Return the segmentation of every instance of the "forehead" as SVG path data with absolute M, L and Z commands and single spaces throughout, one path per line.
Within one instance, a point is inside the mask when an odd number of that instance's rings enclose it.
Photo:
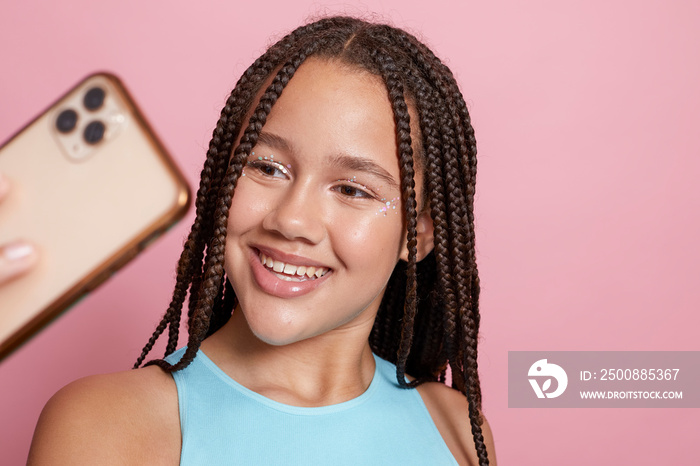
M 309 58 L 296 72 L 271 110 L 263 130 L 282 137 L 290 142 L 297 149 L 300 155 L 309 154 L 334 156 L 339 153 L 383 159 L 381 163 L 397 165 L 397 150 L 394 119 L 387 91 L 380 77 L 334 61 L 314 58 Z

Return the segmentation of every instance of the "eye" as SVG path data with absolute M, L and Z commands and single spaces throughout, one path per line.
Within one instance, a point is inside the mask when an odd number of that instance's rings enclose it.
M 335 190 L 344 196 L 352 198 L 356 198 L 371 199 L 375 197 L 366 191 L 355 186 L 349 185 L 340 185 L 335 187 Z
M 271 161 L 259 160 L 248 161 L 247 166 L 255 170 L 264 176 L 272 178 L 286 178 L 289 172 L 287 168 L 280 163 Z

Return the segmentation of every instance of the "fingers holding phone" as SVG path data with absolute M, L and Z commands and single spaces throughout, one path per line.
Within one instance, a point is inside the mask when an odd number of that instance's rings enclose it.
M 0 244 L 0 286 L 14 278 L 30 270 L 37 260 L 37 255 L 36 250 L 33 245 L 21 240 L 18 240 L 13 242 L 5 244 Z M 0 173 L 0 205 L 10 189 L 9 183 L 2 173 Z

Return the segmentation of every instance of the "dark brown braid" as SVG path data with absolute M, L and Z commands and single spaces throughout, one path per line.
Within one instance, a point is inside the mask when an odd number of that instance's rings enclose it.
M 203 339 L 225 325 L 238 301 L 223 268 L 228 215 L 236 184 L 271 110 L 295 72 L 309 56 L 315 56 L 368 71 L 384 80 L 395 121 L 401 188 L 407 235 L 408 262 L 399 262 L 391 275 L 369 339 L 373 352 L 397 365 L 397 380 L 402 386 L 413 387 L 430 380 L 444 382 L 447 368 L 451 369 L 453 387 L 467 396 L 472 433 L 481 466 L 489 463 L 482 433 L 481 394 L 478 372 L 479 282 L 476 261 L 473 207 L 476 176 L 476 143 L 465 101 L 450 70 L 421 41 L 401 30 L 348 17 L 326 18 L 296 29 L 272 46 L 245 71 L 226 102 L 210 143 L 195 202 L 196 217 L 177 267 L 177 282 L 170 306 L 134 366 L 140 366 L 165 328 L 170 328 L 165 356 L 177 349 L 182 307 L 189 292 L 187 350 L 175 365 L 161 359 L 148 362 L 170 372 L 185 368 L 195 356 Z M 424 174 L 421 204 L 428 208 L 434 225 L 434 249 L 424 260 L 417 262 L 417 218 L 419 205 L 414 184 L 414 170 Z M 262 87 L 273 76 L 249 118 L 245 119 Z M 409 108 L 415 110 L 418 124 L 412 127 Z M 403 374 L 409 374 L 416 379 L 409 384 Z M 233 147 L 240 133 L 240 143 Z
M 403 84 L 395 64 L 389 55 L 373 50 L 372 56 L 380 69 L 387 88 L 395 120 L 398 144 L 398 154 L 401 178 L 402 198 L 406 215 L 408 259 L 405 273 L 406 277 L 406 291 L 398 354 L 396 363 L 398 383 L 405 387 L 416 386 L 418 381 L 408 384 L 405 379 L 406 365 L 413 337 L 413 330 L 416 312 L 416 290 L 417 286 L 416 275 L 417 235 L 416 230 L 417 220 L 413 160 L 413 153 L 410 132 L 410 119 L 404 95 Z

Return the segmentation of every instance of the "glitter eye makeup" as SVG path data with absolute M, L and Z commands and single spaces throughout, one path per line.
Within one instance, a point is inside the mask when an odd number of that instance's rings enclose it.
M 263 166 L 268 166 L 277 170 L 286 175 L 289 175 L 289 171 L 291 168 L 291 164 L 285 165 L 279 162 L 274 160 L 274 155 L 272 154 L 269 156 L 257 156 L 257 158 L 253 160 L 249 160 L 243 170 L 242 176 L 245 176 L 245 168 L 250 167 L 260 170 L 265 167 Z M 251 156 L 255 156 L 255 152 L 251 152 Z
M 388 212 L 393 211 L 397 215 L 399 211 L 396 209 L 396 205 L 400 197 L 395 197 L 390 200 L 383 198 L 381 200 L 384 204 L 375 215 L 383 214 L 386 218 Z
M 349 196 L 354 197 L 369 199 L 378 199 L 378 197 L 375 190 L 368 187 L 362 184 L 357 181 L 356 176 L 351 177 L 353 178 L 345 179 L 341 179 L 335 180 L 335 183 L 342 182 L 346 182 L 351 183 L 356 186 L 347 186 L 358 192 L 364 195 L 358 196 Z
M 397 215 L 399 211 L 395 208 L 400 197 L 396 197 L 388 199 L 377 194 L 376 190 L 364 185 L 358 181 L 354 174 L 351 178 L 343 178 L 335 180 L 334 183 L 350 183 L 355 186 L 347 185 L 342 186 L 347 188 L 359 195 L 355 195 L 351 193 L 341 192 L 345 197 L 356 199 L 372 200 L 380 202 L 382 204 L 378 211 L 374 215 L 382 215 L 386 217 L 388 213 L 393 211 Z M 255 170 L 263 176 L 273 178 L 278 177 L 280 173 L 286 176 L 290 175 L 291 164 L 284 164 L 274 160 L 274 155 L 264 156 L 256 156 L 255 152 L 251 152 L 252 160 L 247 161 L 246 166 L 244 166 L 241 176 L 245 177 L 247 167 Z M 279 173 L 268 173 L 265 171 L 272 169 Z
M 347 179 L 341 179 L 335 180 L 336 184 L 338 182 L 348 182 L 352 183 L 365 190 L 369 193 L 373 192 L 373 190 L 372 190 L 366 186 L 358 182 L 357 181 L 356 176 L 351 177 L 353 178 Z
M 378 196 L 374 198 L 383 204 L 375 215 L 382 215 L 386 217 L 388 213 L 393 211 L 397 215 L 399 211 L 396 206 L 400 199 L 400 197 L 395 197 L 391 199 L 388 199 L 384 197 L 379 198 Z M 349 182 L 354 184 L 359 187 L 354 189 L 361 189 L 365 191 L 371 197 L 376 196 L 373 194 L 375 191 L 362 184 L 358 182 L 356 176 L 351 177 L 353 178 L 347 179 L 340 179 L 335 182 Z

